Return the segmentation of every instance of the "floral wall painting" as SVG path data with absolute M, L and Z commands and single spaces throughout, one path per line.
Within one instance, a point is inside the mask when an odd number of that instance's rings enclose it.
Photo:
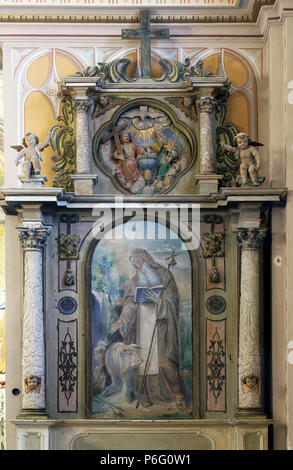
M 193 378 L 192 268 L 190 255 L 183 242 L 169 229 L 151 221 L 146 222 L 140 221 L 135 223 L 135 232 L 127 229 L 128 223 L 124 224 L 125 233 L 129 232 L 130 237 L 119 240 L 112 239 L 112 230 L 105 235 L 96 246 L 92 256 L 91 269 L 91 329 L 92 333 L 91 376 L 91 402 L 93 418 L 164 419 L 184 419 L 193 417 Z M 147 230 L 159 230 L 163 228 L 167 233 L 166 239 L 153 239 L 143 238 Z
M 180 176 L 184 174 L 192 165 L 195 144 L 192 139 L 194 139 L 183 124 L 163 110 L 158 108 L 155 103 L 149 104 L 142 104 L 136 103 L 129 109 L 124 109 L 96 133 L 93 143 L 93 151 L 97 163 L 106 174 L 111 177 L 114 184 L 126 194 L 147 195 L 167 193 L 172 189 Z

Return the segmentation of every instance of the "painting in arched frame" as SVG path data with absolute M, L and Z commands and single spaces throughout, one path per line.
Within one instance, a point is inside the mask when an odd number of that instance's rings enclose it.
M 194 283 L 190 253 L 181 238 L 169 228 L 153 221 L 139 221 L 134 224 L 126 223 L 117 228 L 124 231 L 123 238 L 115 239 L 115 229 L 108 231 L 95 247 L 91 261 L 91 274 L 90 325 L 92 341 L 91 348 L 91 417 L 97 419 L 185 419 L 194 417 L 194 397 L 193 386 L 194 378 L 193 349 L 193 302 Z

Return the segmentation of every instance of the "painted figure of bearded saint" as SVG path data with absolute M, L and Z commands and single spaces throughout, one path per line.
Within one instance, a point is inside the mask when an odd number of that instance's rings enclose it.
M 126 292 L 120 317 L 110 328 L 110 333 L 120 330 L 124 344 L 140 344 L 143 363 L 140 366 L 139 371 L 138 390 L 140 390 L 146 363 L 150 347 L 152 335 L 156 321 L 157 325 L 151 350 L 149 367 L 146 376 L 145 388 L 141 398 L 142 406 L 149 407 L 156 403 L 175 401 L 177 408 L 182 411 L 186 406 L 179 370 L 178 318 L 179 314 L 179 296 L 177 286 L 173 274 L 160 264 L 156 263 L 150 254 L 145 249 L 135 249 L 130 256 L 130 261 L 137 273 L 131 280 Z M 146 288 L 147 302 L 137 301 L 136 295 L 138 286 Z M 155 286 L 162 286 L 166 286 L 160 302 L 160 307 L 158 312 L 159 294 L 149 289 Z

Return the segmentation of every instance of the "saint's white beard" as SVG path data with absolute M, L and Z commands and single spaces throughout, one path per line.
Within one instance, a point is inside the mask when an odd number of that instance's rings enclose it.
M 158 286 L 162 284 L 161 276 L 156 268 L 153 268 L 145 262 L 142 267 L 141 270 L 137 269 L 138 283 L 137 287 L 138 286 L 145 287 L 149 287 Z

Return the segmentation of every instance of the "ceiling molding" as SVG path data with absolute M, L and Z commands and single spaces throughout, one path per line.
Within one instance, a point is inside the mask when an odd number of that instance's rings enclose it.
M 139 9 L 134 13 L 125 13 L 126 8 L 118 11 L 118 7 L 108 12 L 103 7 L 103 13 L 95 14 L 95 10 L 101 12 L 101 8 L 92 8 L 88 10 L 88 13 L 84 13 L 87 9 L 82 8 L 83 14 L 79 8 L 71 9 L 64 6 L 60 14 L 61 7 L 49 8 L 38 8 L 39 13 L 32 13 L 32 9 L 25 6 L 22 7 L 22 13 L 19 13 L 20 5 L 11 4 L 8 9 L 9 0 L 7 0 L 4 7 L 0 7 L 0 23 L 88 23 L 103 24 L 112 23 L 140 24 L 140 18 Z M 175 8 L 171 9 L 157 8 L 157 13 L 151 14 L 151 24 L 158 24 L 165 23 L 172 24 L 193 24 L 198 23 L 203 24 L 232 23 L 256 23 L 258 19 L 262 7 L 275 5 L 276 0 L 252 0 L 249 4 L 249 9 L 244 10 L 240 3 L 233 5 L 228 8 L 215 8 L 214 6 L 209 9 L 205 6 L 204 8 L 192 8 L 185 6 L 181 6 L 180 10 Z M 115 10 L 115 14 L 111 13 Z

